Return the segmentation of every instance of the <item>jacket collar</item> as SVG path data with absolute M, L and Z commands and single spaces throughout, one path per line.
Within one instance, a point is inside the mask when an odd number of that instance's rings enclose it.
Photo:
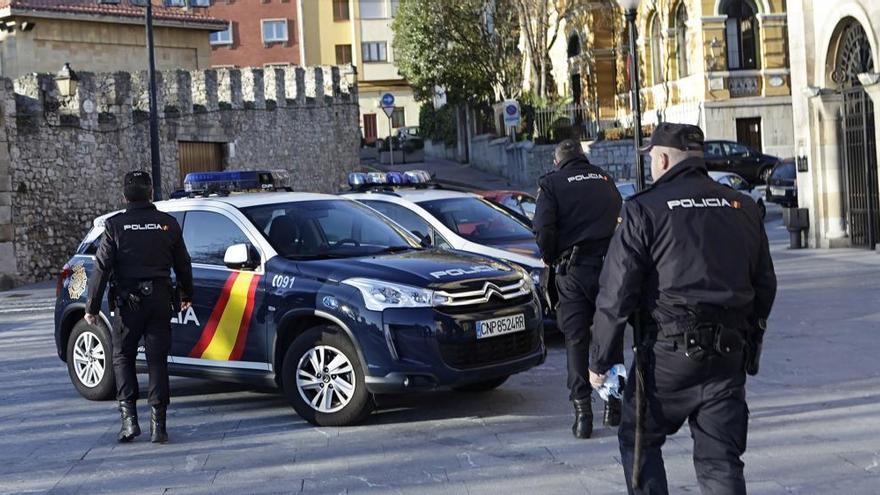
M 155 205 L 149 201 L 137 201 L 133 202 L 129 202 L 126 208 L 126 211 L 146 209 L 156 209 Z
M 577 165 L 588 166 L 592 164 L 585 158 L 578 157 L 574 157 L 567 160 L 559 165 L 558 169 L 561 170 L 567 167 Z
M 656 185 L 672 181 L 679 177 L 683 176 L 696 175 L 708 176 L 708 171 L 704 160 L 701 158 L 691 157 L 675 165 L 660 178 L 653 183 Z

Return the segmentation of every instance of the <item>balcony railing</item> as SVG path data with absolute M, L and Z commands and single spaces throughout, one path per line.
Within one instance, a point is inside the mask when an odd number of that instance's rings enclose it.
M 732 76 L 728 78 L 728 88 L 731 98 L 751 97 L 760 96 L 760 91 L 759 80 L 757 76 Z

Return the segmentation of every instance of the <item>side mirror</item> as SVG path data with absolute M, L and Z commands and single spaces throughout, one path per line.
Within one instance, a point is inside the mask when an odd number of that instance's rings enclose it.
M 235 244 L 227 248 L 224 257 L 224 264 L 231 269 L 254 269 L 258 264 L 256 261 L 256 257 L 252 252 L 249 245 L 245 244 Z
M 417 230 L 410 231 L 420 240 L 420 245 L 425 248 L 432 247 L 433 243 L 431 236 L 428 234 L 424 234 Z

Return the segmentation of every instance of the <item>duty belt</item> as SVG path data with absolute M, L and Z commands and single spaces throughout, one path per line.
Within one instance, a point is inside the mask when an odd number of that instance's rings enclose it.
M 729 326 L 723 323 L 714 322 L 686 323 L 678 322 L 672 325 L 668 324 L 661 324 L 657 340 L 676 343 L 678 349 L 684 350 L 685 354 L 690 358 L 697 361 L 701 361 L 713 355 L 726 355 L 741 351 L 745 344 L 745 335 L 742 327 L 734 326 Z

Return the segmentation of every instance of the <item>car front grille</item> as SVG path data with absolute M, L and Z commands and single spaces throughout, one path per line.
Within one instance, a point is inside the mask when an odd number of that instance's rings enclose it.
M 529 354 L 537 350 L 540 345 L 540 338 L 538 330 L 534 329 L 488 338 L 458 343 L 440 343 L 440 350 L 442 358 L 448 366 L 459 369 L 470 369 L 499 363 L 512 360 Z
M 443 308 L 466 308 L 471 309 L 496 302 L 506 302 L 505 306 L 532 294 L 529 282 L 523 278 L 515 281 L 483 281 L 481 285 L 455 289 L 437 290 L 435 295 L 447 298 L 441 306 Z

